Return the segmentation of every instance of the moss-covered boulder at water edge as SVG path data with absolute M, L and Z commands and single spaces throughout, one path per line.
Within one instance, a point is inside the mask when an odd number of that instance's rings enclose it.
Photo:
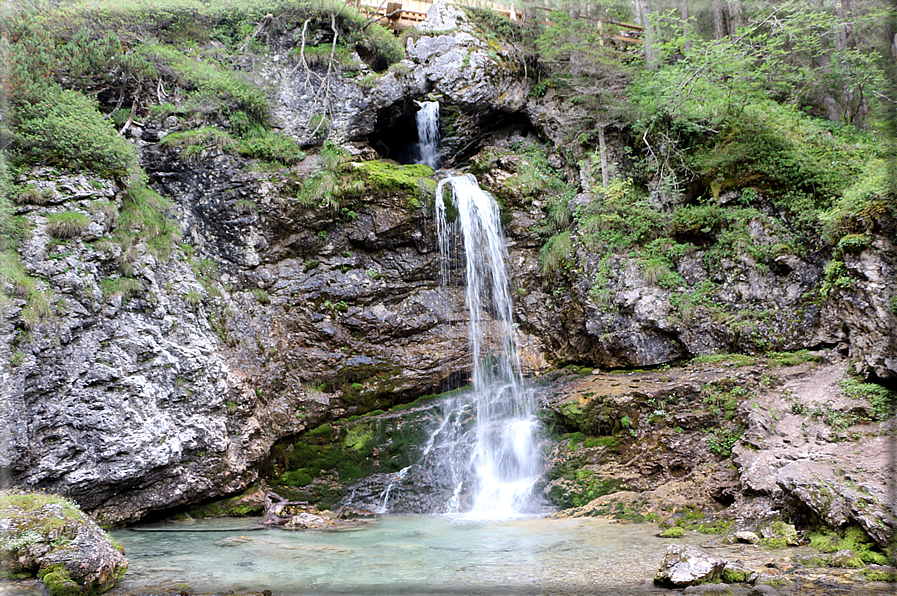
M 99 594 L 112 588 L 124 575 L 128 568 L 128 562 L 124 555 L 124 549 L 71 502 L 61 497 L 39 493 L 5 492 L 0 494 L 0 579 L 24 579 L 35 576 L 42 580 L 52 596 L 75 596 L 83 594 Z

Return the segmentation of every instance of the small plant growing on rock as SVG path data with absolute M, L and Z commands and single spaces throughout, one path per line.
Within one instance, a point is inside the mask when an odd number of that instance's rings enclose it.
M 63 239 L 72 238 L 79 236 L 86 232 L 91 222 L 90 218 L 83 214 L 71 211 L 68 211 L 56 214 L 51 214 L 47 216 L 47 228 L 50 234 L 55 238 Z
M 108 298 L 115 295 L 121 295 L 125 298 L 130 298 L 137 294 L 143 288 L 139 280 L 127 277 L 118 277 L 116 278 L 109 278 L 102 280 L 100 285 L 104 296 Z
M 678 538 L 684 536 L 684 529 L 678 526 L 674 526 L 667 529 L 660 534 L 661 537 L 666 538 Z
M 738 427 L 734 428 L 719 428 L 706 430 L 708 447 L 711 452 L 726 458 L 730 457 L 734 446 L 744 433 L 744 427 Z
M 48 189 L 38 189 L 32 186 L 27 186 L 18 193 L 13 200 L 18 205 L 28 204 L 37 205 L 43 205 L 50 201 L 53 197 L 53 192 Z

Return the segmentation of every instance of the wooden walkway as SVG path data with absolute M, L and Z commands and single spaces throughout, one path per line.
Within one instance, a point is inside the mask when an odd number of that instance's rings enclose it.
M 395 30 L 402 30 L 415 26 L 426 18 L 427 10 L 434 4 L 434 0 L 346 0 L 346 4 L 350 4 L 360 11 L 371 15 L 376 14 L 381 15 L 381 24 Z M 626 34 L 619 35 L 613 34 L 607 35 L 606 38 L 632 44 L 641 44 L 642 26 L 614 21 L 601 20 L 580 16 L 580 18 L 595 24 L 596 29 L 600 32 L 608 25 L 628 30 Z M 503 15 L 513 21 L 522 21 L 525 16 L 523 10 L 516 7 L 486 0 L 470 0 L 463 2 L 447 1 L 448 3 L 487 9 Z M 538 6 L 533 8 L 548 13 L 555 9 Z M 552 25 L 549 21 L 539 20 L 541 24 Z

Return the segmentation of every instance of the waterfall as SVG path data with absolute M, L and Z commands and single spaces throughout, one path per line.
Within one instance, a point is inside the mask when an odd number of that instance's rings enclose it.
M 537 438 L 538 427 L 533 400 L 523 387 L 516 344 L 509 284 L 505 263 L 507 255 L 502 238 L 498 207 L 493 197 L 481 189 L 471 174 L 442 179 L 436 190 L 436 215 L 439 246 L 443 265 L 443 283 L 448 285 L 458 278 L 463 279 L 468 317 L 469 346 L 472 358 L 471 367 L 472 391 L 451 401 L 446 405 L 445 417 L 451 424 L 440 427 L 441 464 L 447 467 L 455 484 L 454 495 L 447 506 L 450 512 L 465 513 L 470 517 L 491 519 L 511 517 L 534 511 L 534 486 L 540 474 L 540 456 Z M 443 193 L 451 188 L 451 200 L 446 200 Z
M 420 108 L 415 117 L 418 135 L 418 153 L 417 162 L 428 165 L 435 170 L 438 165 L 439 133 L 439 103 L 435 101 L 418 102 L 417 103 Z

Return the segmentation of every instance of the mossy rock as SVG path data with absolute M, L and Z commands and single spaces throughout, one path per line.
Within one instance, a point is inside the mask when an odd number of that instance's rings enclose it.
M 7 521 L 0 533 L 0 559 L 3 563 L 4 578 L 20 579 L 36 576 L 42 580 L 52 596 L 73 596 L 81 594 L 99 594 L 110 589 L 122 578 L 128 567 L 121 545 L 114 541 L 92 520 L 81 512 L 74 504 L 62 497 L 42 493 L 0 492 L 0 517 Z
M 857 569 L 865 567 L 865 564 L 861 558 L 856 555 L 852 550 L 846 549 L 836 552 L 827 559 L 828 564 L 833 567 Z
M 678 526 L 674 526 L 667 529 L 660 533 L 660 537 L 667 538 L 678 538 L 684 536 L 684 529 Z
M 42 570 L 38 574 L 38 578 L 42 580 L 52 596 L 79 596 L 82 592 L 82 586 L 73 580 L 67 568 L 61 564 L 56 564 Z

